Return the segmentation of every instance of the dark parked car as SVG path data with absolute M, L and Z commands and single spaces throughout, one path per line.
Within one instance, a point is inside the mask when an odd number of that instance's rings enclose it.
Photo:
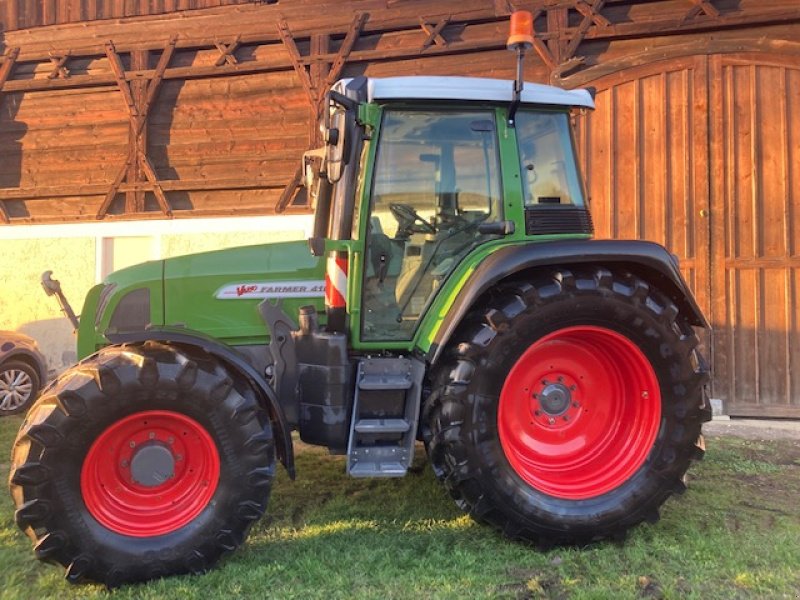
M 15 414 L 26 411 L 37 397 L 42 385 L 47 379 L 47 368 L 45 358 L 39 350 L 34 340 L 27 336 L 16 332 L 0 331 L 0 416 Z

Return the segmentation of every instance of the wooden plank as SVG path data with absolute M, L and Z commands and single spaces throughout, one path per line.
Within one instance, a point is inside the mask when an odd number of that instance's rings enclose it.
M 21 49 L 14 47 L 8 50 L 3 57 L 2 65 L 0 65 L 0 92 L 4 91 L 4 88 L 14 69 L 18 55 Z
M 727 412 L 731 417 L 746 418 L 754 418 L 763 419 L 767 418 L 786 419 L 800 419 L 800 407 L 794 406 L 765 405 L 749 402 L 737 402 L 726 407 Z
M 160 186 L 165 192 L 182 191 L 203 191 L 245 189 L 271 189 L 282 190 L 285 186 L 285 176 L 281 173 L 276 173 L 270 177 L 239 179 L 192 180 L 184 179 L 172 181 L 168 180 L 160 180 Z M 85 185 L 39 186 L 35 188 L 0 188 L 0 200 L 34 200 L 50 198 L 105 196 L 109 187 L 107 183 Z M 135 184 L 123 184 L 119 188 L 120 192 L 139 189 L 151 190 L 153 186 L 149 183 Z

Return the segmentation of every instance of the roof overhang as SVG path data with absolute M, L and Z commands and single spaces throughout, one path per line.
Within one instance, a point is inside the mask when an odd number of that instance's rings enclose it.
M 389 100 L 436 100 L 502 102 L 512 102 L 514 82 L 510 80 L 504 80 L 470 77 L 423 76 L 402 76 L 385 78 L 369 78 L 368 83 L 368 98 L 369 102 Z M 567 90 L 547 85 L 526 82 L 521 97 L 521 103 L 527 104 L 558 105 L 562 106 L 594 108 L 594 101 L 590 93 L 585 89 Z

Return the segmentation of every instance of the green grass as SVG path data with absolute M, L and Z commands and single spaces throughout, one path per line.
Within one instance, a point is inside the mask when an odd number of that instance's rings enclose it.
M 611 543 L 543 552 L 509 541 L 462 515 L 435 481 L 420 451 L 412 474 L 400 480 L 354 480 L 344 475 L 344 459 L 302 445 L 298 454 L 298 479 L 293 483 L 282 473 L 276 484 L 267 517 L 255 526 L 246 544 L 208 575 L 172 578 L 108 592 L 96 585 L 71 586 L 64 581 L 62 569 L 33 560 L 29 540 L 14 526 L 11 499 L 0 495 L 0 598 L 203 598 L 447 598 L 720 598 L 800 598 L 800 444 L 793 442 L 754 442 L 731 438 L 710 439 L 706 460 L 692 468 L 689 492 L 666 503 L 659 524 L 638 526 L 623 546 Z M 6 418 L 0 421 L 0 444 L 8 449 L 21 418 Z

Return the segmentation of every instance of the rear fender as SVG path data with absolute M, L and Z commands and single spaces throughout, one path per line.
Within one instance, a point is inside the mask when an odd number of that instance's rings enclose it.
M 493 286 L 502 280 L 527 270 L 549 266 L 589 265 L 594 264 L 630 271 L 656 287 L 674 302 L 683 316 L 694 326 L 711 328 L 700 310 L 678 267 L 677 260 L 660 244 L 644 241 L 602 240 L 561 240 L 506 246 L 493 253 L 480 263 L 457 297 L 438 330 L 427 354 L 428 361 L 435 363 L 458 325 L 476 301 Z
M 295 467 L 291 432 L 275 393 L 260 373 L 240 354 L 234 348 L 198 332 L 183 329 L 165 328 L 155 328 L 144 331 L 125 333 L 107 333 L 106 336 L 112 344 L 139 343 L 154 341 L 198 348 L 216 357 L 229 368 L 249 382 L 258 396 L 260 402 L 268 412 L 273 425 L 278 456 L 291 478 L 295 479 Z

